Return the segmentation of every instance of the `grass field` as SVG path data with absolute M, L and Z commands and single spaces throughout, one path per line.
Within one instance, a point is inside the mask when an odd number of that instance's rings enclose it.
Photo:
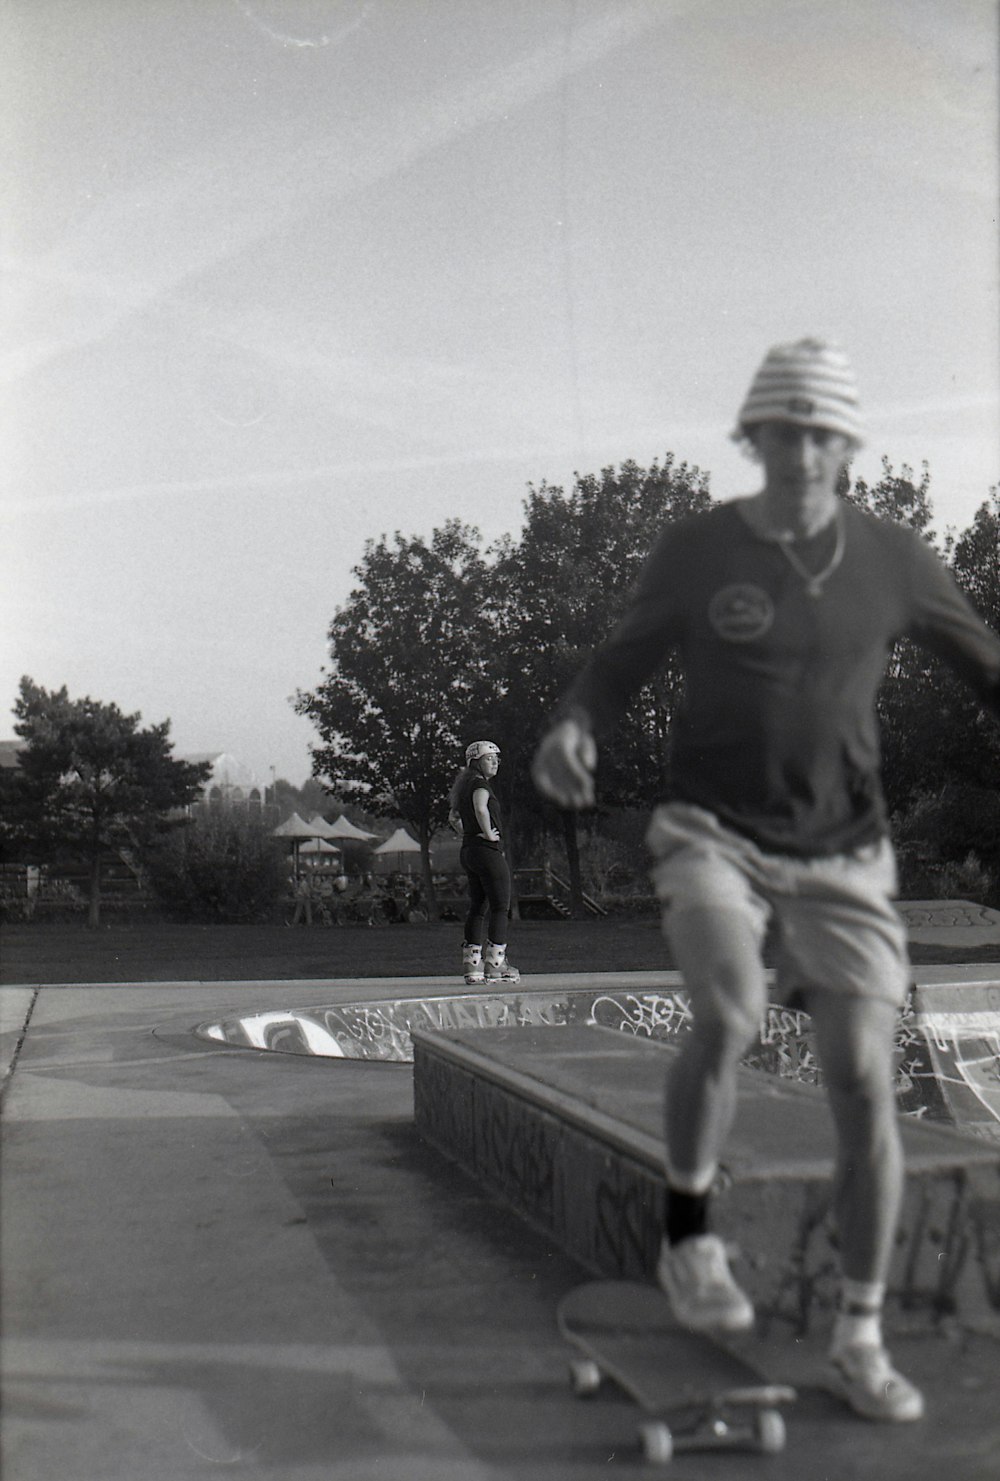
M 5 924 L 0 935 L 0 984 L 164 982 L 168 981 L 248 981 L 350 977 L 459 976 L 461 932 L 453 922 L 377 927 L 194 926 L 135 922 L 90 931 L 80 924 Z M 650 920 L 592 919 L 581 921 L 531 921 L 512 924 L 509 947 L 510 958 L 525 974 L 662 970 L 673 966 L 657 922 Z M 942 964 L 996 960 L 997 947 L 972 950 L 914 947 L 914 963 Z
M 461 928 L 452 923 L 367 927 L 204 926 L 137 923 L 133 925 L 114 924 L 93 932 L 78 924 L 17 925 L 3 928 L 1 983 L 262 980 L 397 976 L 460 975 Z M 656 969 L 669 965 L 657 922 L 535 922 L 511 926 L 509 957 L 524 972 L 571 972 L 575 970 Z

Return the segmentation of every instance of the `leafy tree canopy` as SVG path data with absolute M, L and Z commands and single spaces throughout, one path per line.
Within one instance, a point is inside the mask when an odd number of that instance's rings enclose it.
M 140 729 L 141 714 L 126 715 L 116 706 L 87 698 L 71 700 L 66 688 L 49 692 L 27 676 L 22 679 L 15 707 L 15 733 L 24 741 L 17 768 L 4 781 L 9 807 L 8 837 L 34 846 L 44 858 L 60 850 L 80 857 L 90 865 L 90 924 L 99 921 L 99 868 L 103 851 L 142 846 L 176 822 L 176 812 L 197 799 L 211 767 L 172 758 L 168 722 Z
M 258 822 L 224 808 L 203 813 L 187 828 L 173 832 L 147 861 L 151 884 L 162 905 L 174 919 L 234 923 L 270 920 L 287 889 L 288 865 L 283 847 Z
M 447 822 L 449 783 L 459 761 L 462 731 L 470 715 L 480 713 L 491 690 L 490 670 L 495 634 L 490 618 L 488 571 L 477 530 L 451 520 L 428 541 L 401 536 L 367 542 L 362 562 L 354 569 L 358 584 L 329 627 L 330 665 L 316 691 L 298 694 L 295 708 L 314 722 L 323 743 L 313 750 L 313 775 L 328 778 L 330 789 L 343 800 L 360 802 L 371 814 L 402 817 L 414 828 L 423 850 L 426 889 L 432 895 L 428 855 L 430 836 Z
M 905 639 L 896 644 L 878 698 L 884 785 L 888 804 L 909 836 L 915 826 L 929 827 L 933 817 L 936 843 L 955 859 L 972 847 L 995 868 L 1000 862 L 1000 840 L 996 799 L 1000 776 L 1000 731 L 992 717 L 985 714 L 974 693 L 944 662 Z M 956 539 L 948 537 L 942 552 L 959 584 L 993 630 L 1000 630 L 1000 490 L 994 488 L 967 530 Z M 905 464 L 897 474 L 884 458 L 882 479 L 871 487 L 859 479 L 847 497 L 879 516 L 912 525 L 934 544 L 929 470 L 925 462 L 919 484 Z M 978 829 L 940 825 L 944 816 L 981 819 Z M 947 798 L 947 806 L 930 805 L 937 798 Z
M 578 475 L 569 494 L 558 486 L 529 487 L 522 535 L 499 546 L 495 572 L 498 674 L 492 727 L 508 758 L 499 781 L 517 854 L 545 829 L 554 811 L 539 798 L 530 781 L 530 760 L 558 702 L 576 672 L 614 627 L 649 553 L 666 523 L 709 506 L 708 476 L 668 455 L 646 469 L 631 460 L 597 474 Z M 654 775 L 664 764 L 666 733 L 678 686 L 676 669 L 670 667 L 642 691 L 601 753 L 601 795 L 604 803 L 630 803 L 641 793 L 647 801 Z M 561 819 L 575 911 L 583 910 L 575 815 L 564 813 Z
M 529 780 L 530 759 L 560 697 L 591 652 L 605 640 L 626 605 L 630 590 L 664 525 L 709 507 L 708 475 L 668 455 L 645 470 L 632 461 L 577 477 L 570 491 L 544 483 L 528 488 L 522 532 L 481 553 L 478 532 L 452 520 L 427 541 L 414 537 L 369 542 L 356 573 L 359 585 L 329 627 L 331 666 L 316 691 L 298 696 L 296 708 L 315 723 L 323 743 L 314 753 L 314 770 L 342 800 L 359 802 L 373 815 L 400 815 L 412 825 L 424 846 L 445 817 L 448 788 L 461 748 L 475 734 L 487 733 L 500 743 L 505 758 L 499 781 L 515 861 L 548 828 L 553 812 L 539 800 Z M 972 696 L 940 662 L 905 641 L 896 646 L 879 698 L 888 802 L 897 812 L 934 787 L 996 788 L 1000 740 Z M 645 806 L 665 767 L 669 727 L 680 693 L 679 671 L 670 663 L 635 699 L 614 736 L 601 747 L 600 794 L 605 805 Z M 967 532 L 945 540 L 942 555 L 988 622 L 1000 627 L 1000 496 L 994 489 Z M 838 492 L 879 517 L 906 523 L 935 545 L 929 469 L 895 468 L 884 457 L 880 479 L 870 483 L 845 473 Z M 575 820 L 563 817 L 570 871 L 574 872 Z
M 709 507 L 708 476 L 669 455 L 645 469 L 632 461 L 603 469 L 599 475 L 579 475 L 569 495 L 556 485 L 529 489 L 521 538 L 502 549 L 496 572 L 500 660 L 502 667 L 500 717 L 504 741 L 525 769 L 556 704 L 581 665 L 606 638 L 624 610 L 630 591 L 665 524 Z M 670 668 L 638 696 L 618 732 L 602 748 L 601 794 L 607 801 L 626 804 L 649 794 L 650 774 L 663 760 L 662 747 L 677 691 L 677 670 Z M 529 785 L 518 795 L 525 809 L 538 815 L 541 805 Z
M 933 512 L 930 491 L 930 473 L 928 464 L 923 462 L 920 481 L 915 483 L 913 468 L 906 464 L 901 465 L 898 474 L 893 468 L 888 457 L 882 456 L 882 477 L 873 485 L 860 478 L 851 486 L 848 476 L 841 491 L 847 500 L 881 518 L 909 525 L 921 532 L 930 540 L 934 539 L 931 523 Z
M 979 508 L 970 527 L 959 537 L 952 550 L 952 567 L 957 579 L 988 624 L 996 631 L 1000 631 L 1000 485 L 992 488 L 988 499 Z

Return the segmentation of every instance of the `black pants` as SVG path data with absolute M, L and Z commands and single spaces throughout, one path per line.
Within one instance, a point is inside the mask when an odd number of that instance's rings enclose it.
M 497 944 L 506 944 L 511 892 L 510 874 L 505 857 L 499 850 L 480 843 L 463 843 L 460 855 L 460 861 L 468 879 L 470 895 L 470 907 L 465 923 L 465 942 L 482 946 L 484 937 L 484 925 L 488 914 L 488 939 Z

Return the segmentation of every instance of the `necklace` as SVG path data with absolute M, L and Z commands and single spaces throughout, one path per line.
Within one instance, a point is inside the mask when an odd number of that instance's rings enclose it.
M 844 555 L 846 540 L 843 521 L 838 514 L 836 518 L 836 540 L 834 549 L 829 561 L 822 569 L 814 573 L 806 567 L 792 548 L 794 537 L 790 533 L 777 536 L 775 541 L 793 569 L 804 582 L 807 596 L 816 599 L 822 595 L 824 585 L 840 565 Z

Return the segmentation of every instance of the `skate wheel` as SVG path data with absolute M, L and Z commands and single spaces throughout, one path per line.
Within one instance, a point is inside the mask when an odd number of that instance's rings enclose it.
M 673 1437 L 669 1426 L 662 1422 L 653 1422 L 641 1426 L 639 1434 L 644 1458 L 648 1462 L 662 1465 L 667 1464 L 672 1460 L 674 1452 Z
M 570 1378 L 572 1389 L 577 1396 L 586 1397 L 595 1394 L 601 1386 L 603 1379 L 603 1375 L 597 1363 L 588 1359 L 572 1361 L 570 1367 Z
M 784 1448 L 786 1439 L 786 1429 L 783 1417 L 779 1411 L 772 1409 L 763 1409 L 756 1415 L 754 1426 L 755 1437 L 762 1451 L 775 1454 Z

